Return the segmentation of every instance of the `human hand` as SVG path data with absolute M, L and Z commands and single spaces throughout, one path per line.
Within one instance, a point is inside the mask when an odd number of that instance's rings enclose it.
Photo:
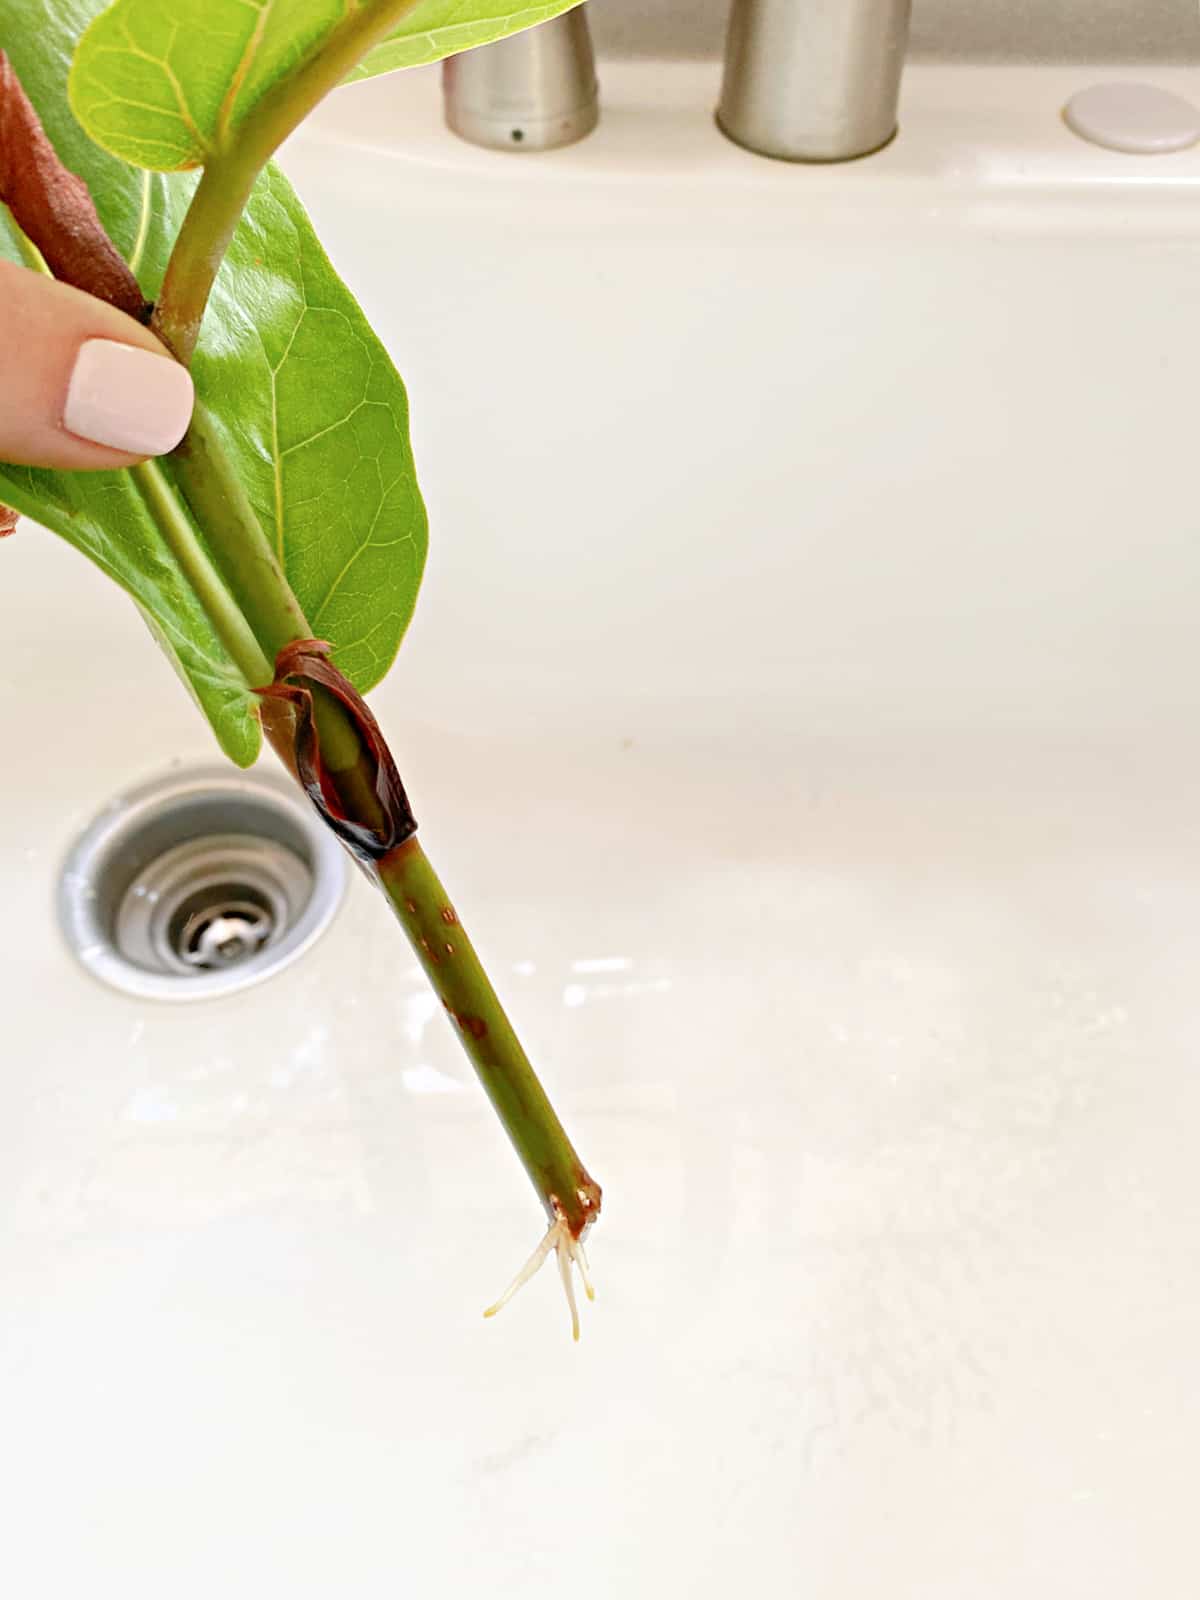
M 0 260 L 0 461 L 72 470 L 124 467 L 174 448 L 188 427 L 194 400 L 191 377 L 145 327 L 101 300 L 28 269 Z

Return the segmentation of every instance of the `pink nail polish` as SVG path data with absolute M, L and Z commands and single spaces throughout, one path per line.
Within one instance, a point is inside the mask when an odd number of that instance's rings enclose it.
M 190 421 L 194 400 L 192 380 L 186 369 L 168 357 L 110 340 L 92 338 L 81 345 L 72 371 L 63 412 L 63 426 L 78 437 L 141 456 L 159 455 L 173 448 L 182 437 Z

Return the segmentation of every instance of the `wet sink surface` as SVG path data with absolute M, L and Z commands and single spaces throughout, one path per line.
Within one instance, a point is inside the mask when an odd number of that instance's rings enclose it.
M 368 1596 L 725 1594 L 751 1580 L 768 1593 L 1004 1600 L 1016 1594 L 1185 1600 L 1200 1581 L 1189 1522 L 1200 1304 L 1196 977 L 1200 951 L 1200 566 L 1193 525 L 1197 157 L 1177 158 L 1151 197 L 1122 198 L 1120 170 L 1041 123 L 1072 74 L 922 72 L 911 80 L 911 138 L 850 177 L 766 169 L 701 126 L 706 84 L 672 72 L 652 117 L 640 73 L 614 73 L 604 137 L 531 167 L 459 148 L 436 131 L 431 82 L 335 103 L 287 164 L 408 379 L 433 535 L 427 590 L 401 665 L 374 701 L 400 755 L 426 839 L 607 1197 L 591 1255 L 600 1293 L 576 1348 L 548 1274 L 491 1324 L 479 1314 L 535 1240 L 538 1207 L 385 910 L 360 882 L 317 949 L 257 991 L 177 1010 L 108 993 L 76 971 L 52 923 L 54 876 L 72 835 L 110 795 L 169 764 L 212 761 L 207 735 L 123 599 L 59 543 L 27 526 L 0 551 L 5 638 L 0 1127 L 0 1473 L 8 1479 L 0 1575 L 14 1594 Z M 978 128 L 1012 105 L 1006 143 Z M 948 152 L 938 118 L 978 141 Z

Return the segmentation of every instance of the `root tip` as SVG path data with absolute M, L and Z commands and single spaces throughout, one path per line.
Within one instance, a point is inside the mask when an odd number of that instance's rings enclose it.
M 556 1256 L 560 1277 L 570 1312 L 573 1342 L 580 1342 L 581 1332 L 572 1274 L 574 1269 L 578 1269 L 588 1300 L 594 1302 L 595 1293 L 589 1278 L 582 1244 L 571 1233 L 565 1219 L 560 1216 L 549 1228 L 534 1252 L 498 1301 L 484 1310 L 484 1319 L 491 1318 L 504 1307 L 522 1285 L 534 1275 L 552 1251 Z

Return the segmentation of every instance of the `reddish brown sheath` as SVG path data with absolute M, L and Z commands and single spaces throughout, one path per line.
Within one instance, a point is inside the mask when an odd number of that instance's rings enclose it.
M 54 277 L 107 302 L 140 321 L 146 321 L 150 311 L 133 274 L 104 229 L 85 183 L 62 164 L 4 51 L 0 49 L 0 201 L 7 205 L 24 234 L 35 244 Z

